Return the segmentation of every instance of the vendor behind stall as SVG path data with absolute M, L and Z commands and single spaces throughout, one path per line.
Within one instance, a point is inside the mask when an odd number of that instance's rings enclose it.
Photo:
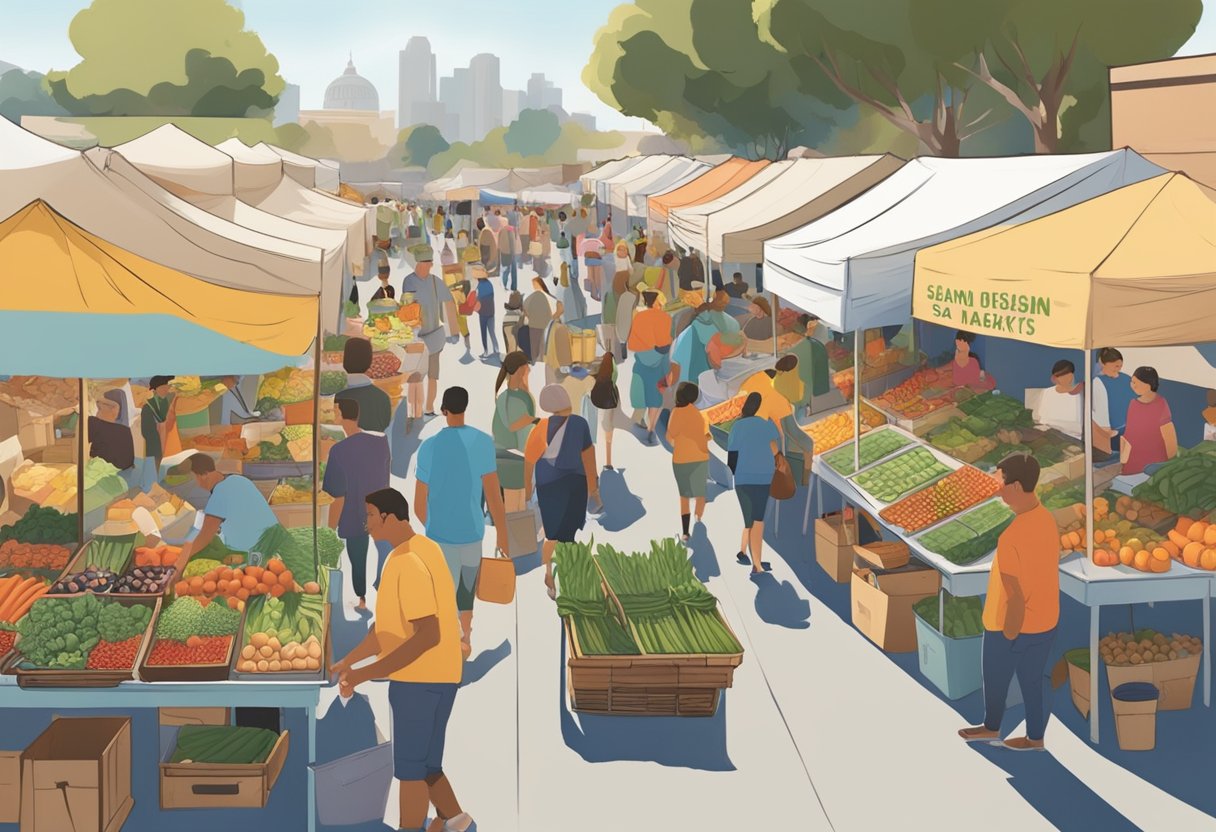
M 147 457 L 153 459 L 158 470 L 164 456 L 169 430 L 175 420 L 175 401 L 170 384 L 174 377 L 167 375 L 151 377 L 149 385 L 152 394 L 141 410 L 141 434 L 144 439 Z
M 396 298 L 396 289 L 390 284 L 391 270 L 391 266 L 386 260 L 379 263 L 377 274 L 380 284 L 376 291 L 369 300 L 368 302 L 387 299 L 391 300 Z
M 218 534 L 226 546 L 237 551 L 249 552 L 265 531 L 278 522 L 266 499 L 250 479 L 240 475 L 223 475 L 216 470 L 214 459 L 207 454 L 197 453 L 190 457 L 190 469 L 200 487 L 210 492 L 202 528 L 194 539 L 184 546 L 177 565 L 183 567 L 193 553 L 204 549 Z
M 1122 474 L 1127 475 L 1153 473 L 1148 468 L 1167 461 L 1177 455 L 1178 445 L 1176 432 L 1168 402 L 1158 392 L 1160 379 L 1157 371 L 1151 367 L 1140 367 L 1132 374 L 1131 387 L 1137 398 L 1129 405 L 1126 429 L 1121 448 Z
M 1038 405 L 1034 410 L 1034 419 L 1037 424 L 1058 430 L 1070 436 L 1079 438 L 1082 434 L 1081 420 L 1082 416 L 1083 399 L 1075 393 L 1075 365 L 1067 359 L 1061 359 L 1054 364 L 1051 371 L 1052 387 L 1044 389 Z
M 978 357 L 972 353 L 971 348 L 977 338 L 974 333 L 958 330 L 955 336 L 955 354 L 950 366 L 952 373 L 952 382 L 954 387 L 967 387 L 978 392 L 985 392 L 995 387 L 995 380 L 988 376 L 982 366 Z
M 724 290 L 730 298 L 741 299 L 746 297 L 750 291 L 750 286 L 744 280 L 741 272 L 734 272 L 732 282 L 726 285 Z
M 821 396 L 829 393 L 831 378 L 828 355 L 825 345 L 816 337 L 821 323 L 815 315 L 803 314 L 798 319 L 803 337 L 793 345 L 787 354 L 796 357 L 798 373 L 803 385 L 803 395 L 801 399 L 792 402 L 796 408 L 809 405 L 812 396 Z
M 88 417 L 87 434 L 90 444 L 90 457 L 103 459 L 121 471 L 125 471 L 134 467 L 134 443 L 131 429 L 121 419 L 123 407 L 123 392 L 119 390 L 108 390 L 97 402 L 97 415 Z

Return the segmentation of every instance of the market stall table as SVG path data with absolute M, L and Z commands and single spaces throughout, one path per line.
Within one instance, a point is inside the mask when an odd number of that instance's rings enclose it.
M 1190 568 L 1175 562 L 1170 571 L 1163 573 L 1145 573 L 1125 567 L 1097 567 L 1080 552 L 1063 561 L 1060 568 L 1061 592 L 1090 608 L 1089 654 L 1091 668 L 1099 668 L 1099 631 L 1100 607 L 1110 605 L 1192 600 L 1200 600 L 1203 610 L 1203 678 L 1205 706 L 1211 706 L 1211 598 L 1215 574 Z M 1098 673 L 1090 673 L 1090 702 L 1095 704 L 1090 711 L 1090 740 L 1095 743 L 1099 741 Z
M 296 681 L 253 682 L 233 681 L 190 683 L 169 683 L 125 682 L 103 692 L 96 689 L 52 689 L 24 690 L 18 687 L 14 677 L 0 676 L 0 709 L 128 709 L 147 708 L 258 707 L 303 709 L 307 720 L 306 758 L 309 766 L 307 780 L 308 832 L 316 830 L 315 789 L 313 765 L 316 759 L 316 713 L 323 681 L 308 682 Z

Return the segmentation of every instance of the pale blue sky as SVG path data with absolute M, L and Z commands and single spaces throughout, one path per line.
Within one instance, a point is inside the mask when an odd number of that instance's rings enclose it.
M 325 86 L 344 69 L 348 52 L 353 52 L 358 71 L 377 85 L 383 109 L 397 109 L 397 54 L 411 35 L 427 35 L 436 53 L 440 74 L 449 74 L 453 66 L 464 65 L 477 52 L 492 52 L 500 57 L 504 87 L 523 89 L 530 72 L 543 72 L 564 89 L 566 109 L 593 112 L 605 128 L 644 129 L 646 122 L 624 118 L 603 104 L 581 83 L 581 73 L 592 48 L 594 35 L 619 0 L 452 0 L 442 3 L 382 0 L 376 3 L 323 0 L 241 0 L 249 28 L 256 30 L 280 61 L 284 77 L 302 87 L 302 106 L 308 108 L 320 107 Z M 66 69 L 78 60 L 66 34 L 73 14 L 89 4 L 84 0 L 1 0 L 0 5 L 0 58 L 31 70 Z M 1216 53 L 1216 4 L 1210 2 L 1196 32 L 1179 54 Z

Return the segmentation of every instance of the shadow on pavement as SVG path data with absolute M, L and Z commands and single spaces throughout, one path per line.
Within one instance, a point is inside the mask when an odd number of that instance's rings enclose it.
M 770 573 L 753 575 L 751 579 L 757 589 L 754 602 L 757 615 L 766 623 L 791 629 L 807 629 L 810 625 L 810 602 L 799 596 L 797 589 L 787 581 L 780 582 Z
M 709 539 L 705 526 L 694 524 L 689 540 L 686 545 L 690 552 L 690 561 L 697 579 L 704 583 L 715 577 L 720 576 L 721 572 L 715 549 Z
M 422 432 L 426 419 L 407 420 L 408 401 L 403 400 L 394 414 L 389 430 L 391 457 L 390 471 L 393 476 L 407 479 L 411 461 L 422 442 Z
M 664 766 L 709 771 L 734 771 L 735 767 L 729 758 L 726 739 L 727 691 L 723 692 L 717 711 L 713 717 L 639 717 L 575 714 L 570 709 L 566 693 L 566 667 L 563 661 L 560 682 L 562 736 L 567 746 L 586 761 L 593 763 L 623 761 L 653 762 Z
M 1121 830 L 1137 830 L 1137 827 L 1095 793 L 1048 752 L 1018 753 L 977 743 L 972 749 L 1010 775 L 1009 783 L 1049 824 L 1058 829 L 1079 828 L 1100 829 L 1104 832 L 1117 832 Z
M 646 510 L 640 499 L 631 492 L 625 479 L 623 468 L 610 471 L 602 471 L 600 477 L 600 490 L 605 512 L 599 517 L 599 525 L 607 531 L 614 532 L 624 530 L 645 516 Z
M 499 645 L 489 650 L 483 650 L 471 659 L 465 662 L 461 687 L 466 687 L 474 684 L 482 679 L 498 664 L 511 655 L 512 649 L 509 640 L 504 639 Z

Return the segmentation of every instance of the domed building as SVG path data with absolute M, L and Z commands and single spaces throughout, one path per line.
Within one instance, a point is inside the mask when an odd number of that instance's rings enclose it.
M 343 74 L 330 83 L 325 91 L 323 108 L 327 110 L 340 110 L 379 111 L 379 97 L 375 86 L 368 80 L 357 73 L 352 56 Z

